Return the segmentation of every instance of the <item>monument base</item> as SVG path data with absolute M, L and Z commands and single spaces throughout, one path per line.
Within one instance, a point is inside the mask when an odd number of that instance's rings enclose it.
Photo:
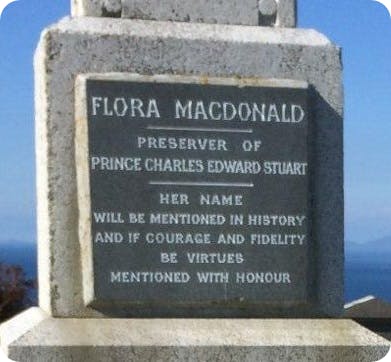
M 53 318 L 38 308 L 32 308 L 0 326 L 0 334 L 3 351 L 13 360 L 34 362 L 39 361 L 165 361 L 294 361 L 378 361 L 386 355 L 390 348 L 391 343 L 350 320 L 338 320 L 216 319 L 65 319 Z

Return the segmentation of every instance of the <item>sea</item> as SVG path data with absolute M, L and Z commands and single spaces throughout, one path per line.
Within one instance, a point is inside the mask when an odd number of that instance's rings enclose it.
M 391 259 L 389 255 L 379 256 L 373 256 L 363 255 L 352 257 L 348 255 L 345 261 L 345 301 L 350 302 L 365 296 L 371 295 L 388 302 L 391 303 Z
M 354 253 L 352 254 L 347 254 L 345 258 L 345 300 L 347 303 L 366 296 L 371 295 L 391 303 L 391 258 L 390 254 L 379 254 L 373 255 L 366 253 Z M 0 243 L 0 262 L 22 266 L 26 274 L 26 278 L 36 278 L 37 274 L 37 254 L 36 245 L 17 242 L 11 242 L 6 244 Z

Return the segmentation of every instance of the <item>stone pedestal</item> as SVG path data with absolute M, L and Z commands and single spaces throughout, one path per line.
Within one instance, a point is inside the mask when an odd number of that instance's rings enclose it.
M 317 31 L 290 28 L 296 23 L 295 0 L 165 1 L 74 0 L 72 18 L 66 18 L 43 32 L 35 59 L 36 81 L 36 125 L 38 204 L 39 307 L 27 311 L 1 326 L 1 346 L 10 358 L 19 361 L 242 361 L 373 361 L 382 358 L 390 348 L 387 341 L 349 320 L 295 319 L 233 319 L 229 317 L 254 318 L 286 317 L 293 318 L 339 317 L 343 306 L 343 100 L 341 50 Z M 263 299 L 246 300 L 232 283 L 225 286 L 239 292 L 238 297 L 229 299 L 226 294 L 204 304 L 202 300 L 186 306 L 180 297 L 171 305 L 150 288 L 144 304 L 126 297 L 119 301 L 109 295 L 109 305 L 125 306 L 123 319 L 113 319 L 113 310 L 97 308 L 84 297 L 93 279 L 93 268 L 86 268 L 82 260 L 92 260 L 93 241 L 79 230 L 81 214 L 86 224 L 92 220 L 88 197 L 80 191 L 90 189 L 89 183 L 80 184 L 80 159 L 88 159 L 86 141 L 80 146 L 76 124 L 81 124 L 78 108 L 82 95 L 76 92 L 77 79 L 87 79 L 88 73 L 103 79 L 129 79 L 130 74 L 148 77 L 155 75 L 160 79 L 197 79 L 198 84 L 219 83 L 222 77 L 241 87 L 257 84 L 305 84 L 310 112 L 310 136 L 298 137 L 295 144 L 308 144 L 309 185 L 301 201 L 308 200 L 308 250 L 294 267 L 297 271 L 293 285 L 305 289 L 304 297 L 292 301 L 292 294 L 274 301 L 270 288 L 256 290 Z M 264 253 L 262 249 L 248 256 L 257 268 Z M 274 269 L 273 260 L 289 260 L 289 252 L 282 258 L 272 251 L 272 260 L 264 260 Z M 140 256 L 146 268 L 150 265 L 147 251 Z M 178 319 L 129 319 L 134 318 L 173 317 Z M 275 201 L 269 194 L 269 214 Z M 203 317 L 212 319 L 181 319 L 181 317 Z M 257 201 L 259 196 L 256 191 L 250 196 Z M 279 146 L 270 141 L 269 150 Z M 112 200 L 126 196 L 116 193 Z M 292 207 L 288 196 L 285 205 Z M 227 319 L 213 319 L 216 315 Z M 280 133 L 273 131 L 277 140 Z
M 106 74 L 114 79 L 121 79 L 117 73 L 128 74 L 192 75 L 202 77 L 208 82 L 209 77 L 240 78 L 252 78 L 262 80 L 282 79 L 308 82 L 311 117 L 311 194 L 311 224 L 315 263 L 310 275 L 314 277 L 314 303 L 309 307 L 290 312 L 289 317 L 328 317 L 341 315 L 343 308 L 343 141 L 342 132 L 343 93 L 341 79 L 342 68 L 339 48 L 331 43 L 325 36 L 313 30 L 248 26 L 221 25 L 85 17 L 66 19 L 47 29 L 42 35 L 35 58 L 36 80 L 36 120 L 38 211 L 39 218 L 38 229 L 39 257 L 40 307 L 55 317 L 105 317 L 100 313 L 84 304 L 82 276 L 89 272 L 82 269 L 81 258 L 86 240 L 79 240 L 79 212 L 75 144 L 76 122 L 80 122 L 75 111 L 75 83 L 78 75 L 92 73 Z M 268 310 L 262 307 L 256 317 L 270 317 Z M 251 317 L 251 311 L 234 317 Z M 161 317 L 168 317 L 162 313 L 157 314 Z M 213 316 L 205 312 L 204 317 Z
M 3 350 L 8 353 L 9 358 L 20 362 L 69 361 L 199 361 L 258 361 L 269 362 L 334 361 L 338 362 L 377 361 L 386 355 L 390 348 L 389 342 L 349 320 L 325 320 L 227 319 L 105 319 L 68 319 L 52 318 L 38 308 L 32 308 L 2 326 L 0 332 Z

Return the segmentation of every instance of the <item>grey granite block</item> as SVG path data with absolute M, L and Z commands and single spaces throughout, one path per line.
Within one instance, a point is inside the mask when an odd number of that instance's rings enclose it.
M 343 192 L 342 93 L 340 49 L 314 30 L 287 29 L 127 20 L 96 18 L 65 19 L 43 33 L 35 58 L 36 78 L 36 135 L 37 161 L 40 306 L 47 312 L 60 317 L 94 317 L 103 315 L 84 305 L 82 282 L 81 253 L 78 232 L 78 212 L 75 155 L 75 82 L 77 75 L 85 73 L 121 73 L 203 75 L 218 77 L 253 77 L 263 79 L 279 78 L 305 81 L 310 84 L 313 119 L 312 189 L 313 231 L 317 260 L 316 269 L 312 271 L 316 277 L 316 303 L 311 310 L 297 312 L 296 317 L 339 315 L 343 306 Z M 242 317 L 251 316 L 247 310 Z
M 209 23 L 236 24 L 257 25 L 258 19 L 258 13 L 257 2 L 253 0 L 229 1 L 211 1 L 207 0 L 191 1 L 179 1 L 173 0 L 163 2 L 158 0 L 123 0 L 122 17 L 149 20 L 164 20 L 192 22 Z
M 349 320 L 293 320 L 253 319 L 247 320 L 235 319 L 204 320 L 184 319 L 53 319 L 37 308 L 32 308 L 4 324 L 0 328 L 1 345 L 3 350 L 11 359 L 22 362 L 65 361 L 202 361 L 262 361 L 266 362 L 305 361 L 371 362 L 379 360 L 386 355 L 390 348 L 390 342 Z
M 296 24 L 296 0 L 212 0 L 163 0 L 72 0 L 72 16 L 115 17 L 148 20 L 177 21 L 205 23 L 211 23 L 245 25 L 268 25 L 282 27 L 294 27 Z M 273 13 L 269 14 L 267 10 L 273 9 Z

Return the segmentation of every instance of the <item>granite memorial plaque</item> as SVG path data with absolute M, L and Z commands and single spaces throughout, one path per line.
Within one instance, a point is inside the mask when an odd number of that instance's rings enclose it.
M 249 315 L 275 315 L 311 304 L 314 297 L 314 241 L 311 237 L 310 176 L 310 111 L 308 105 L 308 84 L 301 81 L 133 75 L 91 75 L 79 76 L 77 83 L 76 142 L 84 295 L 86 305 L 120 316 L 137 315 L 138 308 L 151 310 L 149 315 L 168 316 L 179 314 L 194 316 L 235 316 L 238 309 L 249 310 Z

